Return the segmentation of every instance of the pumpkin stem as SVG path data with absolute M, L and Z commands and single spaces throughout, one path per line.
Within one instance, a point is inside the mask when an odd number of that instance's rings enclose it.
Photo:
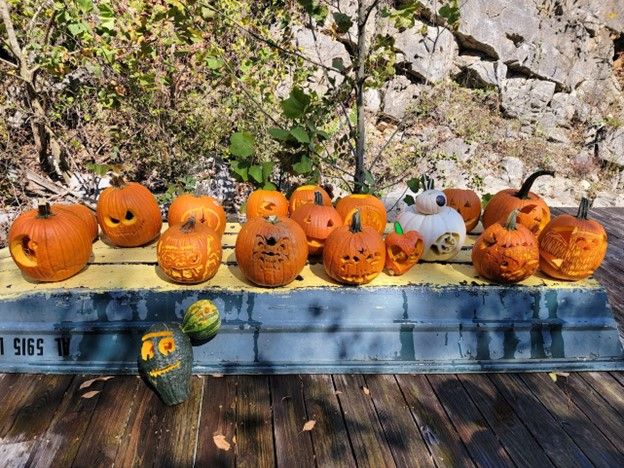
M 546 170 L 541 170 L 535 172 L 529 176 L 527 178 L 520 189 L 516 194 L 517 197 L 521 199 L 527 199 L 530 191 L 533 184 L 537 178 L 544 175 L 548 175 L 554 177 L 555 173 L 554 171 Z
M 195 216 L 191 215 L 186 220 L 180 229 L 184 234 L 192 232 L 195 228 L 196 225 L 196 221 Z
M 400 234 L 400 235 L 404 234 L 404 231 L 400 223 L 398 221 L 394 223 L 394 229 L 395 233 Z
M 588 219 L 588 212 L 591 205 L 592 204 L 588 198 L 584 197 L 582 197 L 578 210 L 576 217 L 579 219 L 586 220 Z
M 315 205 L 323 205 L 323 201 L 322 196 L 320 191 L 315 191 L 314 194 L 314 201 Z
M 519 209 L 514 209 L 509 215 L 508 217 L 504 228 L 510 231 L 518 229 L 517 228 L 517 217 L 519 213 Z
M 126 185 L 126 183 L 122 175 L 118 174 L 113 174 L 110 182 L 113 187 L 120 188 Z
M 47 218 L 53 215 L 51 208 L 49 203 L 45 201 L 40 201 L 38 205 L 38 218 Z
M 350 231 L 353 233 L 362 232 L 361 218 L 359 209 L 356 209 L 353 215 L 351 220 Z

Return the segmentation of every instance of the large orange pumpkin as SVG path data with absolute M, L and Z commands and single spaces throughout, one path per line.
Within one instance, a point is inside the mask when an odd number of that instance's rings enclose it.
M 79 204 L 52 204 L 52 210 L 65 210 L 72 213 L 83 221 L 86 225 L 88 229 L 91 234 L 93 240 L 97 240 L 98 236 L 98 225 L 96 217 L 94 213 L 90 209 L 83 205 Z
M 383 271 L 385 260 L 385 245 L 382 237 L 373 227 L 361 225 L 360 213 L 357 209 L 352 217 L 350 226 L 344 225 L 338 228 L 327 238 L 323 252 L 323 261 L 324 269 L 331 278 L 341 283 L 357 285 L 369 283 Z
M 188 219 L 193 216 L 197 222 L 204 224 L 222 236 L 225 230 L 226 224 L 226 215 L 224 210 L 220 203 L 215 199 L 207 195 L 201 195 L 189 193 L 184 193 L 175 198 L 171 204 L 168 214 L 168 221 L 169 225 L 182 224 Z
M 469 232 L 475 228 L 479 221 L 481 213 L 481 202 L 478 195 L 474 191 L 467 189 L 450 188 L 443 190 L 447 198 L 447 206 L 453 208 L 460 213 L 466 226 L 466 231 Z
M 123 247 L 134 247 L 143 245 L 153 240 L 159 235 L 162 225 L 160 209 L 154 196 L 147 188 L 137 182 L 125 182 L 121 176 L 114 176 L 111 180 L 111 187 L 106 188 L 100 195 L 97 203 L 96 214 L 100 226 L 107 237 L 113 244 Z
M 291 218 L 299 224 L 303 229 L 306 235 L 308 245 L 309 255 L 317 255 L 322 253 L 325 241 L 331 233 L 335 229 L 343 224 L 341 217 L 334 207 L 323 205 L 322 196 L 320 192 L 315 192 L 315 201 L 301 206 L 292 214 Z
M 247 218 L 271 216 L 288 216 L 288 201 L 284 195 L 280 192 L 275 190 L 266 190 L 258 189 L 251 193 L 246 202 L 246 210 Z
M 256 217 L 250 219 L 242 226 L 237 238 L 235 248 L 236 259 L 240 269 L 246 278 L 257 285 L 271 287 L 281 286 L 292 282 L 305 266 L 308 254 L 308 248 L 304 231 L 296 222 L 289 218 L 281 217 Z
M 540 269 L 551 277 L 564 280 L 579 280 L 590 276 L 601 264 L 606 254 L 608 244 L 606 231 L 601 224 L 596 221 L 588 219 L 588 212 L 590 203 L 587 198 L 582 198 L 576 217 L 565 213 L 556 217 L 544 228 L 539 238 L 540 258 Z
M 74 214 L 62 209 L 51 208 L 49 204 L 45 203 L 39 205 L 38 209 L 28 211 L 20 215 L 13 223 L 8 234 L 8 242 L 10 254 L 18 267 L 26 276 L 39 281 L 61 281 L 74 275 L 85 267 L 92 252 L 92 233 L 84 222 Z
M 484 229 L 498 222 L 503 222 L 515 208 L 519 210 L 517 221 L 526 227 L 537 236 L 548 223 L 550 219 L 550 211 L 544 200 L 530 190 L 533 184 L 538 177 L 545 175 L 554 176 L 554 172 L 550 171 L 541 170 L 530 175 L 523 184 L 520 190 L 510 189 L 506 189 L 499 192 L 492 197 L 483 212 L 482 221 Z
M 157 245 L 157 253 L 158 263 L 161 269 L 169 278 L 178 283 L 195 284 L 208 280 L 215 275 L 221 263 L 222 256 L 221 241 L 220 235 L 205 224 L 197 223 L 192 215 L 184 223 L 170 226 L 161 236 Z
M 317 185 L 305 185 L 297 188 L 291 195 L 289 202 L 289 213 L 291 214 L 295 212 L 299 207 L 308 203 L 314 203 L 315 192 L 320 192 L 323 200 L 323 205 L 329 206 L 332 204 L 330 195 L 321 187 Z
M 423 237 L 416 231 L 412 231 L 404 232 L 400 222 L 394 222 L 394 232 L 389 233 L 385 239 L 386 252 L 385 265 L 386 269 L 390 275 L 402 275 L 414 266 L 419 260 L 423 254 L 425 245 Z
M 354 213 L 356 209 L 360 212 L 361 221 L 362 225 L 372 227 L 381 234 L 384 232 L 387 220 L 387 214 L 383 202 L 372 195 L 366 194 L 352 194 L 340 199 L 336 205 L 336 209 L 343 218 L 345 225 L 350 225 Z

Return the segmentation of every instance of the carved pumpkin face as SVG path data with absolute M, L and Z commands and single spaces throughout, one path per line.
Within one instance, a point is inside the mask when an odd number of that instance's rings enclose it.
M 472 259 L 474 267 L 480 276 L 493 281 L 503 283 L 513 283 L 521 281 L 534 274 L 539 264 L 538 240 L 529 229 L 522 225 L 515 222 L 519 210 L 513 210 L 504 226 L 500 223 L 496 223 L 487 228 L 476 241 L 472 251 Z
M 238 265 L 245 277 L 250 281 L 258 285 L 272 287 L 285 285 L 293 281 L 305 265 L 308 254 L 306 236 L 302 228 L 293 219 L 276 217 L 264 218 L 257 217 L 249 220 L 241 228 L 236 241 L 235 252 Z
M 452 188 L 443 190 L 448 200 L 447 201 L 448 206 L 455 209 L 462 217 L 466 226 L 466 231 L 469 232 L 475 228 L 479 221 L 481 213 L 481 203 L 479 198 L 475 191 Z
M 314 203 L 315 192 L 320 192 L 322 197 L 323 205 L 330 206 L 332 205 L 331 198 L 327 192 L 321 187 L 317 185 L 305 185 L 297 188 L 292 194 L 289 200 L 289 210 L 290 214 L 294 213 L 299 207 L 308 203 Z
M 188 398 L 193 357 L 193 353 L 190 340 L 177 323 L 161 323 L 153 325 L 142 337 L 141 341 L 138 360 L 139 369 L 167 406 L 176 405 L 183 402 Z
M 374 196 L 367 194 L 352 194 L 340 199 L 336 205 L 336 209 L 343 218 L 345 225 L 350 225 L 356 209 L 359 209 L 362 225 L 371 227 L 381 234 L 384 232 L 387 220 L 387 214 L 383 202 Z
M 159 235 L 162 225 L 160 209 L 155 198 L 149 190 L 141 184 L 134 182 L 125 183 L 121 177 L 114 176 L 111 180 L 112 186 L 105 189 L 100 195 L 97 203 L 96 214 L 100 226 L 110 241 L 117 246 L 126 247 L 135 247 L 147 244 Z
M 197 195 L 188 193 L 184 193 L 174 199 L 169 209 L 168 216 L 168 222 L 170 226 L 183 223 L 193 216 L 198 223 L 204 224 L 222 236 L 225 230 L 226 222 L 226 217 L 224 209 L 216 199 L 206 195 Z
M 546 226 L 539 237 L 540 259 L 540 269 L 551 277 L 564 280 L 579 280 L 590 276 L 601 264 L 606 254 L 608 244 L 607 235 L 603 227 L 596 221 L 587 219 L 587 214 L 589 207 L 589 200 L 583 197 L 577 216 L 565 214 L 556 217 Z
M 401 275 L 409 270 L 418 262 L 424 251 L 424 240 L 417 231 L 412 231 L 404 232 L 400 224 L 397 221 L 394 225 L 395 231 L 387 235 L 385 240 L 386 252 L 385 267 L 390 275 Z
M 332 206 L 324 206 L 321 193 L 316 191 L 315 198 L 315 202 L 306 204 L 300 207 L 290 217 L 302 227 L 306 235 L 308 245 L 309 255 L 317 255 L 322 253 L 325 241 L 334 229 L 342 225 L 342 218 Z
M 246 209 L 247 218 L 273 216 L 288 216 L 288 201 L 284 195 L 280 192 L 275 190 L 256 190 L 250 194 L 247 200 Z
M 157 257 L 160 268 L 170 279 L 177 283 L 194 284 L 208 280 L 215 275 L 220 265 L 222 257 L 221 240 L 217 233 L 205 225 L 195 223 L 195 218 L 191 216 L 183 225 L 175 225 L 168 228 L 159 239 L 157 246 Z

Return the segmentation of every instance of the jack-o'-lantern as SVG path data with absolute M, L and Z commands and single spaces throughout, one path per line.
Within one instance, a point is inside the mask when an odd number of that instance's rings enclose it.
M 112 176 L 111 181 L 111 186 L 102 191 L 97 202 L 96 215 L 100 226 L 108 239 L 115 245 L 123 247 L 135 247 L 144 245 L 153 240 L 159 235 L 162 225 L 160 209 L 154 196 L 147 188 L 137 182 L 125 182 L 121 176 Z
M 215 231 L 220 236 L 224 234 L 226 223 L 226 217 L 224 209 L 217 200 L 207 195 L 201 195 L 189 193 L 184 193 L 175 198 L 171 204 L 168 214 L 168 221 L 169 225 L 182 224 L 192 216 L 195 218 L 196 222 L 203 224 Z
M 448 206 L 458 211 L 464 220 L 467 232 L 472 231 L 477 225 L 479 221 L 481 213 L 481 202 L 477 194 L 473 191 L 468 189 L 449 188 L 444 190 L 447 200 Z
M 531 232 L 537 236 L 549 222 L 550 218 L 550 210 L 544 200 L 530 190 L 533 184 L 538 177 L 545 175 L 554 176 L 554 171 L 541 170 L 530 175 L 523 184 L 520 190 L 512 189 L 506 189 L 499 192 L 492 197 L 486 206 L 483 212 L 482 221 L 484 228 L 486 228 L 497 222 L 504 223 L 511 212 L 515 209 L 519 210 L 517 221 L 531 230 Z
M 602 225 L 596 221 L 588 219 L 588 212 L 591 202 L 586 198 L 582 198 L 576 217 L 565 213 L 551 220 L 539 236 L 540 262 L 540 269 L 546 274 L 554 278 L 565 280 L 579 280 L 590 276 L 601 264 L 606 254 L 608 244 L 607 235 Z
M 146 333 L 142 336 L 138 359 L 138 365 L 139 369 L 146 379 L 166 405 L 170 406 L 179 404 L 185 401 L 189 395 L 193 356 L 192 346 L 189 338 L 182 330 L 178 323 L 158 323 L 150 327 Z
M 17 266 L 26 276 L 39 281 L 51 282 L 64 280 L 76 274 L 85 267 L 92 252 L 92 232 L 84 222 L 74 214 L 62 209 L 52 207 L 47 203 L 40 203 L 37 209 L 27 211 L 21 214 L 13 223 L 8 233 L 8 244 L 10 253 Z
M 291 214 L 295 212 L 299 207 L 308 203 L 313 203 L 315 198 L 315 192 L 319 192 L 321 193 L 323 205 L 329 206 L 332 205 L 331 198 L 327 192 L 321 187 L 317 185 L 305 185 L 297 188 L 291 195 L 289 201 L 289 213 Z
M 86 225 L 94 241 L 98 239 L 98 225 L 97 220 L 94 213 L 90 209 L 83 205 L 79 204 L 52 204 L 52 210 L 65 210 L 72 213 L 83 221 Z
M 383 202 L 372 195 L 368 194 L 351 194 L 339 200 L 336 205 L 336 209 L 343 219 L 345 225 L 350 225 L 352 216 L 356 209 L 359 209 L 361 220 L 362 225 L 372 227 L 382 235 L 386 227 L 387 215 Z
M 472 262 L 479 275 L 489 280 L 501 283 L 513 283 L 521 281 L 534 274 L 538 267 L 539 257 L 538 240 L 530 230 L 516 221 L 520 210 L 516 209 L 511 212 L 505 224 L 496 223 L 488 227 L 477 239 L 472 250 Z
M 385 238 L 386 252 L 385 265 L 386 269 L 390 275 L 401 275 L 408 271 L 418 262 L 424 251 L 424 241 L 421 235 L 416 231 L 411 231 L 405 232 L 399 222 L 394 222 L 394 232 L 389 233 Z
M 212 278 L 216 273 L 220 265 L 222 257 L 221 238 L 215 231 L 205 225 L 197 223 L 192 215 L 184 223 L 171 226 L 163 233 L 157 244 L 157 253 L 158 263 L 162 271 L 173 281 L 186 284 L 196 284 Z
M 259 189 L 252 192 L 247 199 L 245 211 L 248 219 L 255 217 L 277 216 L 288 217 L 289 209 L 288 201 L 282 193 L 276 190 L 267 190 Z
M 317 255 L 322 253 L 325 241 L 332 231 L 342 224 L 342 218 L 333 206 L 327 206 L 323 205 L 322 196 L 320 192 L 315 192 L 315 199 L 314 203 L 305 204 L 300 207 L 292 214 L 291 218 L 299 224 L 303 229 L 306 235 L 308 245 L 309 255 Z
M 308 256 L 308 248 L 304 231 L 296 222 L 289 218 L 271 216 L 267 218 L 256 217 L 249 220 L 242 226 L 237 238 L 235 246 L 236 260 L 241 271 L 248 280 L 260 286 L 273 287 L 286 285 L 294 280 L 304 267 Z
M 422 259 L 429 261 L 444 261 L 456 256 L 464 243 L 466 234 L 466 227 L 462 216 L 455 210 L 447 206 L 446 196 L 443 192 L 433 189 L 428 189 L 416 196 L 415 203 L 411 209 L 405 211 L 399 215 L 398 220 L 406 231 L 416 230 L 424 238 L 425 250 Z
M 382 272 L 385 262 L 385 245 L 382 236 L 373 228 L 369 226 L 362 226 L 359 213 L 357 209 L 352 217 L 350 226 L 343 225 L 332 232 L 326 241 L 323 253 L 323 263 L 326 273 L 332 278 L 340 283 L 358 285 L 369 283 Z

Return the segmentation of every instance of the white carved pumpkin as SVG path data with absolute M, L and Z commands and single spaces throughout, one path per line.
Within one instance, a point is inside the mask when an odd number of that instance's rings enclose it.
M 465 241 L 466 233 L 465 224 L 461 215 L 455 210 L 447 206 L 447 199 L 443 192 L 436 190 L 426 190 L 417 196 L 411 211 L 405 211 L 398 216 L 398 220 L 403 227 L 404 231 L 417 230 L 424 239 L 425 251 L 422 258 L 428 261 L 440 261 L 447 260 L 457 255 Z

